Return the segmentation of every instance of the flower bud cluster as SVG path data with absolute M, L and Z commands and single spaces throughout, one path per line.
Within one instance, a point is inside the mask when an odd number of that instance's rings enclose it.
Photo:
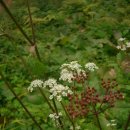
M 72 119 L 73 118 L 74 119 L 75 118 L 87 115 L 87 114 L 89 111 L 88 112 L 88 107 L 86 107 L 86 105 L 78 95 L 77 94 L 75 95 L 68 95 L 68 97 L 70 101 L 69 105 L 67 105 L 67 108 L 66 106 L 68 112 Z
M 118 100 L 122 100 L 123 98 L 123 97 L 122 93 L 118 90 L 114 90 L 112 89 L 118 85 L 116 81 L 115 80 L 113 81 L 109 81 L 111 80 L 106 81 L 102 80 L 102 85 L 106 92 L 103 96 L 99 94 L 95 88 L 93 87 L 87 87 L 85 91 L 79 94 L 68 95 L 69 103 L 66 108 L 67 108 L 67 110 L 70 116 L 73 118 L 83 117 L 87 115 L 91 110 L 91 106 L 96 106 L 98 104 L 99 106 L 103 104 L 108 106 L 113 107 L 116 101 Z
M 101 98 L 100 100 L 98 93 L 97 95 L 97 92 L 95 88 L 92 88 L 88 87 L 85 92 L 84 92 L 79 95 L 78 94 L 72 95 L 68 95 L 68 96 L 70 103 L 67 107 L 68 112 L 72 118 L 81 117 L 86 116 L 88 114 L 90 105 L 92 104 L 96 104 L 101 102 Z
M 72 80 L 77 82 L 78 83 L 83 83 L 88 79 L 88 75 L 87 71 L 85 75 L 83 72 L 80 72 L 80 74 L 75 74 L 77 73 L 73 74 L 73 76 Z
M 124 98 L 122 93 L 118 90 L 117 91 L 113 90 L 113 88 L 118 86 L 117 82 L 115 80 L 113 81 L 108 80 L 106 81 L 102 80 L 102 87 L 104 88 L 106 92 L 103 98 L 103 102 L 106 103 L 107 103 L 112 107 L 113 107 L 117 99 L 118 100 L 122 100 Z
M 108 103 L 111 107 L 113 107 L 117 99 L 118 100 L 122 100 L 124 98 L 121 92 L 119 91 L 116 92 L 110 91 L 105 95 L 104 94 L 103 101 L 104 103 Z
M 103 88 L 107 91 L 110 89 L 112 89 L 118 86 L 118 82 L 117 84 L 116 80 L 111 81 L 109 78 L 107 81 L 106 81 L 102 79 L 102 83 L 101 84 Z

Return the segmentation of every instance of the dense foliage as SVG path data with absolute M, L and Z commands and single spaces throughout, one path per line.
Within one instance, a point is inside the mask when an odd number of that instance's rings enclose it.
M 123 130 L 127 120 L 130 109 L 130 56 L 129 49 L 123 52 L 115 47 L 118 45 L 118 39 L 122 37 L 130 41 L 130 0 L 57 0 L 30 0 L 31 10 L 36 37 L 36 41 L 42 62 L 37 59 L 34 50 L 34 46 L 31 46 L 22 35 L 17 27 L 4 10 L 0 10 L 0 69 L 5 76 L 8 82 L 11 83 L 14 90 L 22 101 L 44 130 L 54 130 L 57 128 L 53 127 L 53 121 L 47 116 L 50 114 L 50 110 L 47 104 L 43 99 L 39 91 L 31 93 L 28 92 L 27 89 L 33 79 L 41 79 L 45 80 L 51 77 L 58 78 L 60 73 L 59 69 L 62 64 L 72 61 L 79 61 L 79 63 L 84 64 L 88 62 L 93 62 L 97 64 L 100 69 L 96 73 L 92 73 L 90 83 L 91 86 L 98 88 L 100 78 L 106 79 L 115 80 L 118 82 L 118 87 L 124 96 L 124 100 L 116 103 L 114 108 L 106 110 L 106 111 L 100 114 L 100 118 L 103 130 Z M 3 130 L 36 130 L 38 129 L 10 91 L 5 84 L 1 76 L 0 78 L 0 128 Z M 8 7 L 16 19 L 28 36 L 32 39 L 32 35 L 29 17 L 27 7 L 27 3 L 23 0 L 14 0 L 10 6 Z M 96 119 L 90 116 L 84 119 L 79 119 L 78 122 L 82 128 L 82 130 L 98 130 Z M 112 120 L 115 120 L 117 125 L 113 127 L 107 126 Z

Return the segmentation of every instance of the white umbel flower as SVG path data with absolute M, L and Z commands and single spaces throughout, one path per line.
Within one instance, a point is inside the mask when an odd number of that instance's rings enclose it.
M 116 123 L 112 123 L 111 126 L 116 126 L 117 124 Z
M 109 123 L 106 125 L 107 127 L 112 126 L 116 126 L 118 124 L 114 123 Z
M 89 70 L 91 72 L 95 71 L 95 70 L 99 69 L 98 66 L 97 67 L 95 63 L 88 62 L 90 63 L 85 64 L 85 68 Z
M 80 130 L 82 128 L 80 126 L 76 126 L 76 130 Z
M 111 126 L 110 122 L 109 124 L 108 122 L 106 126 L 108 127 Z
M 72 71 L 68 71 L 67 69 L 62 69 L 61 71 L 59 80 L 68 81 L 70 83 L 71 83 L 73 78 L 74 78 Z
M 67 64 L 66 63 L 61 66 L 61 69 L 66 68 L 73 70 L 76 70 L 82 67 L 78 62 L 79 61 L 73 61 Z
M 56 120 L 63 115 L 62 114 L 60 111 L 58 114 L 54 113 L 49 115 L 49 116 L 52 120 Z
M 76 130 L 80 130 L 81 128 L 81 127 L 77 125 L 75 128 Z M 74 130 L 73 125 L 72 127 L 71 125 L 70 130 Z
M 120 38 L 117 40 L 121 42 L 126 40 L 126 38 Z
M 116 48 L 122 51 L 126 51 L 128 47 L 129 49 L 130 47 L 130 42 L 128 42 L 126 38 L 121 38 L 117 41 L 119 41 L 118 46 L 117 44 Z
M 82 66 L 77 62 L 79 61 L 73 61 L 71 62 L 70 63 L 70 68 L 73 70 L 77 70 L 78 71 Z
M 124 45 L 118 45 L 116 48 L 120 50 L 125 51 L 127 48 L 127 46 L 123 44 Z
M 57 101 L 61 102 L 62 100 L 62 98 L 60 94 L 58 97 L 57 95 Z
M 55 113 L 51 114 L 48 116 L 53 120 L 55 120 Z
M 70 130 L 73 130 L 73 126 L 72 127 L 71 125 Z
M 110 120 L 111 122 L 115 122 L 117 120 Z
M 53 88 L 56 84 L 57 86 L 57 82 L 56 79 L 51 78 L 45 81 L 43 86 L 44 86 L 45 89 L 46 87 Z
M 32 81 L 29 87 L 28 86 L 28 91 L 31 92 L 35 89 L 33 88 L 39 87 L 43 87 L 43 81 L 38 79 L 33 81 Z
M 124 51 L 126 50 L 126 45 L 122 45 L 121 50 Z
M 59 80 L 68 81 L 70 83 L 73 81 L 74 77 L 74 75 L 80 76 L 82 74 L 84 76 L 86 76 L 86 74 L 84 70 L 83 71 L 82 66 L 77 62 L 79 61 L 73 61 L 67 64 L 63 64 L 60 69 L 61 69 L 60 77 Z
M 110 120 L 110 121 L 107 125 L 107 127 L 112 126 L 116 126 L 117 125 L 116 120 Z
M 117 45 L 119 46 L 116 46 L 117 49 L 121 49 L 121 46 Z
M 51 95 L 50 95 L 49 99 L 53 99 L 55 96 L 56 98 L 59 102 L 62 101 L 62 97 L 66 97 L 68 94 L 72 94 L 73 93 L 70 89 L 69 87 L 65 86 L 64 86 L 61 84 L 55 84 L 57 85 L 53 86 L 54 87 L 50 89 L 50 91 Z

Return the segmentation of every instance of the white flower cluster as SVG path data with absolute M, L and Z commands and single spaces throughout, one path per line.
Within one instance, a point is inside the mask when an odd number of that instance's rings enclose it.
M 81 128 L 81 127 L 77 125 L 75 128 L 76 130 L 80 130 Z M 71 125 L 70 130 L 74 130 L 73 125 L 72 127 Z
M 84 70 L 83 71 L 82 66 L 77 62 L 79 61 L 73 61 L 67 64 L 63 64 L 60 69 L 61 69 L 60 77 L 59 80 L 68 81 L 70 84 L 72 82 L 75 74 L 78 75 L 82 74 L 81 73 L 85 76 L 86 76 L 86 74 Z
M 57 82 L 56 79 L 51 78 L 45 81 L 43 87 L 44 85 L 44 88 L 48 87 L 51 88 L 55 86 L 56 84 L 57 86 Z
M 54 79 L 48 79 L 48 80 L 44 82 L 44 87 L 47 87 L 48 85 L 49 89 L 49 90 L 51 94 L 49 98 L 49 99 L 53 99 L 55 96 L 57 100 L 60 101 L 62 100 L 62 97 L 66 97 L 68 94 L 72 94 L 73 92 L 68 88 L 70 87 L 64 86 L 61 84 L 57 84 L 56 80 Z
M 126 38 L 122 38 L 122 37 L 117 40 L 120 42 L 122 42 L 126 40 Z
M 112 126 L 116 126 L 117 125 L 115 120 L 110 120 L 110 121 L 107 125 L 107 127 Z
M 31 92 L 35 89 L 33 88 L 39 87 L 43 87 L 43 81 L 38 79 L 33 81 L 32 81 L 29 87 L 28 86 L 28 91 Z
M 56 80 L 56 79 L 51 78 L 49 79 L 44 82 L 41 80 L 36 80 L 32 81 L 29 87 L 28 86 L 28 91 L 31 92 L 35 89 L 33 88 L 39 87 L 43 87 L 44 88 L 48 87 L 49 89 L 49 91 L 51 94 L 49 98 L 49 99 L 53 99 L 55 96 L 57 100 L 60 101 L 62 100 L 62 97 L 66 97 L 68 94 L 72 94 L 73 93 L 70 89 L 69 87 L 65 86 L 61 85 L 63 84 L 58 84 Z
M 85 64 L 85 68 L 89 70 L 91 72 L 95 71 L 95 70 L 99 69 L 98 66 L 94 63 L 88 62 L 90 63 Z
M 118 40 L 120 44 L 116 46 L 116 48 L 121 50 L 124 51 L 128 49 L 126 48 L 130 48 L 130 42 L 128 42 L 127 43 L 126 38 L 121 38 Z
M 52 120 L 56 120 L 63 115 L 61 114 L 63 113 L 59 112 L 58 115 L 55 113 L 49 115 L 49 116 Z
M 62 69 L 61 71 L 59 80 L 68 81 L 70 83 L 71 83 L 73 78 L 74 78 L 73 72 L 72 71 L 68 71 L 65 67 L 65 69 Z

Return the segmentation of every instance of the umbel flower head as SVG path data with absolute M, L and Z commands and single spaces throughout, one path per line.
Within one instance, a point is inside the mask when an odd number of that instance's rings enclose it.
M 58 114 L 54 113 L 49 115 L 49 116 L 52 120 L 56 120 L 63 115 L 62 114 L 60 111 Z
M 86 64 L 85 63 L 85 68 L 89 70 L 91 72 L 95 71 L 95 70 L 99 69 L 97 65 L 94 63 L 90 62 Z
M 81 130 L 81 128 L 78 124 L 75 128 L 77 130 Z M 72 127 L 71 125 L 70 130 L 74 130 L 73 125 Z
M 33 81 L 32 81 L 29 87 L 28 86 L 28 91 L 31 92 L 35 89 L 33 88 L 39 87 L 43 87 L 43 81 L 38 79 L 37 79 Z
M 49 99 L 57 98 L 56 99 L 58 100 L 56 101 L 61 101 L 62 99 L 62 97 L 67 97 L 68 94 L 72 94 L 73 93 L 70 88 L 61 84 L 58 84 L 56 80 L 56 79 L 51 78 L 49 79 L 44 82 L 41 80 L 36 80 L 32 81 L 29 87 L 28 86 L 28 91 L 31 92 L 35 89 L 34 88 L 38 87 L 47 88 L 48 88 L 51 95 L 50 95 Z
M 67 97 L 68 94 L 72 94 L 72 92 L 69 87 L 65 86 L 61 84 L 58 84 L 56 80 L 56 79 L 51 78 L 45 81 L 43 87 L 44 85 L 44 88 L 48 87 L 49 89 L 49 91 L 51 95 L 50 94 L 49 99 L 51 99 L 55 98 L 59 101 L 63 100 L 62 99 L 62 97 Z
M 128 42 L 126 38 L 121 38 L 119 39 L 118 40 L 118 45 L 116 47 L 118 50 L 125 51 L 129 48 L 130 48 L 130 42 Z
M 54 99 L 52 98 L 56 97 L 57 101 L 61 101 L 62 99 L 62 97 L 67 97 L 68 94 L 72 94 L 73 93 L 70 89 L 69 87 L 65 86 L 62 85 L 62 84 L 58 84 L 56 85 L 52 88 L 50 90 L 51 95 L 50 95 L 49 99 Z
M 72 81 L 73 77 L 74 79 L 73 72 L 68 70 L 68 69 L 65 68 L 61 70 L 60 76 L 59 80 L 68 81 L 70 84 L 73 80 Z
M 63 64 L 60 69 L 61 69 L 60 77 L 59 80 L 68 81 L 70 84 L 72 82 L 75 77 L 76 76 L 80 76 L 81 74 L 85 77 L 86 77 L 86 73 L 82 68 L 82 66 L 77 62 L 79 61 L 73 61 L 67 64 Z
M 51 88 L 55 86 L 56 84 L 57 86 L 57 80 L 53 78 L 51 78 L 45 81 L 43 86 L 44 86 L 45 89 L 47 87 Z

